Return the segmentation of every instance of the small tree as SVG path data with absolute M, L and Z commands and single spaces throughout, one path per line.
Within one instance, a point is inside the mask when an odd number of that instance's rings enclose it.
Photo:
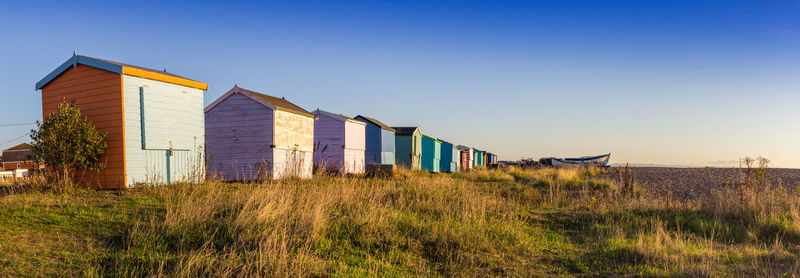
M 31 130 L 31 137 L 33 141 L 32 150 L 37 161 L 47 166 L 54 166 L 61 174 L 60 179 L 67 182 L 70 177 L 70 172 L 74 170 L 89 170 L 100 171 L 105 165 L 99 159 L 107 148 L 106 133 L 97 131 L 94 125 L 81 115 L 80 110 L 73 104 L 67 103 L 65 99 L 58 106 L 58 113 L 51 113 L 41 122 L 36 121 L 37 129 Z

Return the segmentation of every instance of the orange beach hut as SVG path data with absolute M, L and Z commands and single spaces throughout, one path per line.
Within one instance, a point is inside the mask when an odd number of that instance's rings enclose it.
M 87 185 L 105 188 L 129 188 L 138 183 L 167 183 L 204 177 L 203 167 L 204 129 L 204 109 L 203 94 L 208 88 L 207 84 L 167 72 L 106 60 L 79 55 L 74 55 L 36 83 L 35 90 L 41 90 L 42 98 L 43 118 L 57 111 L 57 105 L 64 99 L 75 104 L 89 121 L 94 123 L 98 130 L 107 133 L 107 150 L 101 159 L 106 165 L 105 169 L 82 180 Z

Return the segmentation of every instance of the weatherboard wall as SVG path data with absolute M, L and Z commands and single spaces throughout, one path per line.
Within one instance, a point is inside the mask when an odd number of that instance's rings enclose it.
M 314 118 L 307 116 L 279 110 L 274 110 L 274 146 L 272 177 L 276 179 L 292 176 L 307 178 L 312 177 L 313 163 L 314 131 Z
M 422 164 L 422 169 L 431 172 L 440 172 L 441 148 L 441 142 L 426 136 L 422 136 L 422 159 L 421 166 Z
M 210 176 L 217 177 L 227 180 L 249 180 L 261 178 L 268 174 L 269 164 L 273 164 L 273 124 L 273 111 L 265 106 L 241 94 L 233 94 L 213 108 L 205 113 L 205 117 L 207 141 L 206 151 Z
M 205 138 L 205 123 L 203 109 L 203 90 L 185 86 L 137 77 L 122 75 L 124 97 L 125 143 L 127 183 L 129 187 L 139 183 L 166 183 L 180 181 L 204 179 L 205 175 L 203 163 Z
M 382 162 L 381 154 L 382 142 L 381 131 L 383 130 L 377 125 L 368 121 L 362 120 L 367 124 L 365 128 L 365 141 L 366 145 L 365 154 L 365 163 L 369 164 L 374 163 L 381 164 Z M 357 120 L 362 118 L 356 117 Z
M 401 135 L 397 134 L 395 137 L 395 147 L 396 151 L 395 156 L 397 164 L 402 165 L 411 169 L 421 169 L 422 136 L 418 129 L 411 135 Z
M 365 124 L 333 118 L 323 113 L 318 113 L 314 126 L 314 137 L 316 148 L 314 155 L 314 160 L 316 164 L 324 167 L 329 170 L 355 174 L 364 173 L 365 167 Z
M 395 132 L 389 130 L 381 129 L 380 128 L 381 146 L 380 151 L 381 159 L 379 163 L 388 165 L 395 164 Z
M 314 153 L 314 158 L 315 164 L 330 170 L 338 170 L 344 165 L 344 153 L 345 135 L 344 122 L 325 116 L 318 116 L 314 124 L 314 138 L 316 149 Z
M 362 122 L 354 121 L 345 121 L 345 173 L 365 173 L 365 129 L 366 125 Z
M 440 171 L 445 172 L 457 172 L 459 169 L 460 153 L 457 147 L 451 143 L 445 141 L 441 141 Z
M 81 182 L 94 186 L 109 188 L 125 188 L 125 154 L 123 112 L 122 78 L 119 74 L 79 64 L 66 70 L 46 85 L 41 88 L 43 118 L 46 118 L 49 114 L 57 112 L 57 105 L 64 100 L 75 104 L 81 111 L 82 115 L 95 125 L 97 130 L 106 133 L 107 149 L 100 159 L 107 166 L 97 174 L 91 173 L 82 176 Z
M 395 164 L 395 133 L 392 131 L 384 129 L 368 120 L 361 117 L 356 117 L 356 119 L 366 123 L 365 132 L 365 163 L 388 164 Z

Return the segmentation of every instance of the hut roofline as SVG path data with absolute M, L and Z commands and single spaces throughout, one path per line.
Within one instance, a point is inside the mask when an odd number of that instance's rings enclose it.
M 314 115 L 321 116 L 326 116 L 330 118 L 342 121 L 356 123 L 356 124 L 360 124 L 366 126 L 366 123 L 357 120 L 343 115 L 329 112 L 318 109 L 313 112 Z
M 405 136 L 412 136 L 415 132 L 419 131 L 421 134 L 421 131 L 419 127 L 391 127 L 396 130 L 396 135 Z
M 273 110 L 276 110 L 293 113 L 298 115 L 305 116 L 312 118 L 316 118 L 313 114 L 292 103 L 284 98 L 278 98 L 239 87 L 236 84 L 235 86 L 203 110 L 208 112 L 234 94 L 241 94 Z
M 393 132 L 395 132 L 397 131 L 393 128 L 392 128 L 373 118 L 367 117 L 362 115 L 358 115 L 355 117 L 356 119 L 361 118 L 366 121 L 370 122 L 376 125 L 382 129 Z
M 96 58 L 74 54 L 70 58 L 34 85 L 36 90 L 40 90 L 60 75 L 71 67 L 75 67 L 79 64 L 120 74 L 144 78 L 200 89 L 204 91 L 208 89 L 208 84 L 197 81 L 178 75 L 167 72 L 166 69 L 162 70 L 157 70 L 118 62 Z

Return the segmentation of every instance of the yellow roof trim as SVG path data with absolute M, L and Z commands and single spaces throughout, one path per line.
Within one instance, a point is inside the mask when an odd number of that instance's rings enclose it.
M 208 90 L 208 85 L 204 83 L 192 80 L 166 75 L 144 70 L 128 67 L 123 67 L 123 74 L 133 76 L 145 78 L 160 81 L 166 82 L 199 89 L 204 90 Z

